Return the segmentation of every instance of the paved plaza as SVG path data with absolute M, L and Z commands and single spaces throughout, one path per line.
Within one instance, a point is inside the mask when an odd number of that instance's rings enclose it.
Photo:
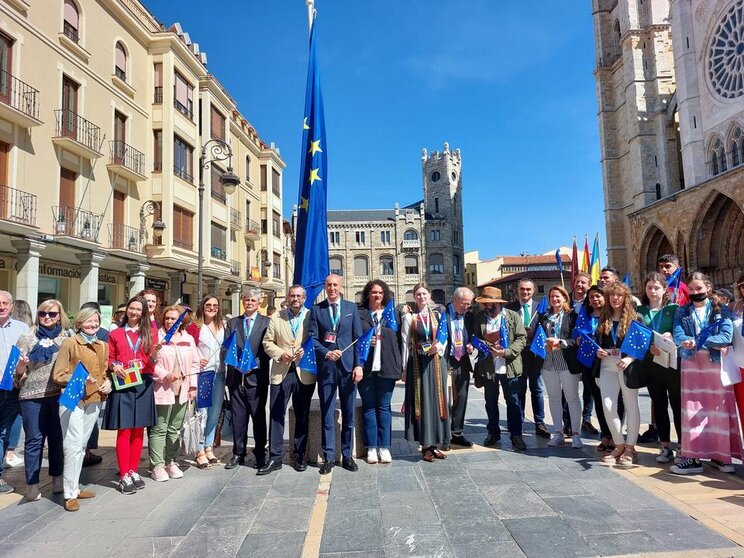
M 159 484 L 146 478 L 147 488 L 131 497 L 117 493 L 113 448 L 101 448 L 104 464 L 84 470 L 83 482 L 92 484 L 98 497 L 82 502 L 79 513 L 64 512 L 61 496 L 52 496 L 49 479 L 45 476 L 42 501 L 28 504 L 21 498 L 24 488 L 22 469 L 10 469 L 6 477 L 21 493 L 0 498 L 0 557 L 29 556 L 225 557 L 302 556 L 347 557 L 429 556 L 455 557 L 518 556 L 541 557 L 631 555 L 654 556 L 744 556 L 744 533 L 739 518 L 744 498 L 744 482 L 740 468 L 735 476 L 712 473 L 679 479 L 653 463 L 653 447 L 643 454 L 635 471 L 620 471 L 598 462 L 592 445 L 582 450 L 545 447 L 545 442 L 527 434 L 528 452 L 513 452 L 506 441 L 501 448 L 452 449 L 446 461 L 423 463 L 412 445 L 400 438 L 401 418 L 395 420 L 394 462 L 390 465 L 368 465 L 360 461 L 357 474 L 336 467 L 330 477 L 321 477 L 313 467 L 300 474 L 287 465 L 276 474 L 258 478 L 250 464 L 229 471 L 220 466 L 207 471 L 188 468 L 183 479 Z M 478 443 L 485 437 L 485 414 L 481 392 L 472 390 L 466 432 Z M 403 387 L 397 387 L 394 408 L 399 411 Z M 219 447 L 218 455 L 229 456 L 230 446 Z M 113 438 L 106 433 L 101 439 L 112 445 Z M 642 399 L 647 414 L 648 398 Z

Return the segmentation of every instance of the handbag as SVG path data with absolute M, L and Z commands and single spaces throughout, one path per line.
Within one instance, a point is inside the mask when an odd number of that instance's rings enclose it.
M 647 373 L 647 369 L 643 361 L 635 360 L 628 367 L 623 370 L 623 374 L 626 387 L 633 389 L 639 389 L 648 385 Z
M 187 402 L 187 409 L 183 424 L 180 431 L 181 437 L 181 453 L 188 456 L 197 453 L 198 449 L 204 438 L 204 433 L 206 417 L 206 413 L 197 409 L 194 401 Z

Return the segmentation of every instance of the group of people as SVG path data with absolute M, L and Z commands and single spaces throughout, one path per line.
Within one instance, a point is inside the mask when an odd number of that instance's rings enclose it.
M 359 469 L 352 454 L 355 404 L 358 389 L 363 408 L 363 439 L 368 463 L 391 463 L 391 399 L 397 380 L 405 383 L 404 421 L 406 438 L 417 443 L 424 461 L 444 459 L 452 445 L 472 447 L 464 431 L 470 383 L 483 388 L 488 419 L 484 446 L 493 447 L 502 441 L 498 398 L 503 394 L 512 449 L 524 452 L 523 426 L 529 389 L 535 435 L 548 440 L 546 445 L 582 447 L 581 432 L 600 436 L 601 460 L 621 466 L 634 465 L 640 428 L 639 388 L 647 387 L 652 399 L 652 422 L 660 443 L 658 463 L 675 462 L 670 471 L 681 474 L 702 472 L 702 458 L 724 472 L 732 472 L 732 459 L 742 455 L 739 421 L 744 403 L 742 316 L 744 308 L 744 276 L 738 279 L 736 301 L 723 300 L 703 273 L 693 272 L 682 282 L 677 258 L 667 254 L 644 280 L 640 302 L 612 268 L 604 268 L 594 286 L 588 273 L 578 273 L 569 292 L 558 284 L 547 291 L 547 309 L 535 303 L 535 282 L 525 277 L 518 282 L 518 300 L 507 302 L 498 288 L 486 286 L 478 298 L 466 287 L 457 288 L 447 306 L 435 304 L 425 282 L 413 287 L 414 305 L 392 309 L 389 285 L 378 278 L 366 283 L 359 305 L 342 298 L 342 277 L 332 274 L 325 281 L 325 300 L 306 308 L 306 290 L 298 284 L 289 288 L 284 309 L 269 316 L 261 314 L 262 290 L 250 288 L 242 292 L 244 314 L 225 320 L 218 296 L 207 294 L 194 311 L 179 304 L 163 307 L 158 292 L 146 289 L 123 304 L 112 327 L 102 327 L 98 303 L 84 303 L 71 324 L 59 300 L 43 301 L 33 317 L 26 305 L 0 290 L 0 371 L 4 370 L 15 346 L 21 352 L 10 389 L 0 390 L 0 448 L 11 466 L 20 423 L 25 433 L 23 461 L 29 502 L 38 500 L 42 453 L 46 442 L 53 493 L 63 493 L 67 510 L 74 511 L 95 492 L 79 485 L 82 466 L 93 460 L 98 427 L 115 431 L 120 492 L 131 495 L 147 486 L 138 472 L 146 432 L 150 477 L 159 483 L 184 476 L 178 461 L 185 415 L 195 399 L 200 374 L 211 373 L 212 381 L 203 432 L 193 459 L 197 468 L 206 470 L 220 463 L 213 450 L 220 435 L 225 405 L 229 401 L 232 425 L 232 454 L 223 467 L 230 469 L 244 464 L 248 451 L 248 427 L 252 423 L 254 465 L 259 476 L 282 469 L 286 412 L 291 399 L 296 424 L 291 445 L 294 469 L 306 471 L 310 406 L 317 386 L 322 421 L 320 474 L 329 474 L 337 462 L 336 431 L 337 397 L 341 413 L 340 465 L 351 472 Z M 679 355 L 664 359 L 657 340 L 640 360 L 620 350 L 635 320 L 676 345 Z M 72 409 L 58 403 L 80 362 L 87 371 L 84 396 Z M 671 447 L 670 407 L 681 447 L 676 459 Z M 582 343 L 591 343 L 592 366 L 577 357 Z M 544 350 L 534 350 L 537 331 L 544 333 Z M 0 463 L 0 494 L 14 490 L 3 478 Z M 552 421 L 545 424 L 545 392 Z M 367 352 L 354 346 L 368 338 Z M 233 343 L 239 363 L 228 357 Z M 738 366 L 721 367 L 721 357 Z M 600 428 L 593 427 L 593 412 Z

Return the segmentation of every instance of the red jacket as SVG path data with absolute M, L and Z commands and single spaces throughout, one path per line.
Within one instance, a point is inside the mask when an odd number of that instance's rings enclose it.
M 150 355 L 146 352 L 142 344 L 138 347 L 137 354 L 133 354 L 125 335 L 129 336 L 132 346 L 136 346 L 137 341 L 139 337 L 139 333 L 129 332 L 125 334 L 125 327 L 123 326 L 110 332 L 108 344 L 109 344 L 108 367 L 112 368 L 115 361 L 121 362 L 126 367 L 131 360 L 138 359 L 142 361 L 143 365 L 142 373 L 147 374 L 152 374 L 154 370 L 154 365 L 150 360 Z M 151 329 L 153 346 L 158 342 L 158 333 L 156 329 Z

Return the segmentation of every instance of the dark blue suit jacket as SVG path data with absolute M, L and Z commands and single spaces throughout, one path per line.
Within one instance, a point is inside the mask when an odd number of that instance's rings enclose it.
M 329 351 L 337 349 L 344 350 L 362 334 L 362 329 L 357 305 L 345 300 L 340 300 L 340 318 L 335 342 L 325 342 L 326 333 L 332 331 L 329 302 L 325 300 L 311 307 L 308 329 L 309 336 L 313 338 L 315 346 L 319 377 L 324 374 L 328 367 L 335 364 L 341 367 L 345 372 L 350 373 L 359 363 L 357 355 L 356 346 L 350 348 L 344 352 L 337 364 L 325 359 L 326 355 Z
M 271 319 L 256 312 L 255 316 L 256 320 L 250 334 L 249 342 L 253 353 L 260 366 L 244 377 L 238 369 L 224 364 L 227 347 L 222 347 L 220 351 L 221 357 L 221 369 L 227 371 L 226 384 L 229 388 L 236 388 L 245 380 L 246 385 L 254 386 L 263 383 L 268 385 L 269 377 L 270 359 L 263 348 L 263 338 Z M 245 336 L 243 328 L 243 315 L 232 318 L 227 322 L 224 335 L 226 340 L 232 332 L 236 330 L 236 343 L 239 350 L 237 355 L 241 356 L 245 341 Z

